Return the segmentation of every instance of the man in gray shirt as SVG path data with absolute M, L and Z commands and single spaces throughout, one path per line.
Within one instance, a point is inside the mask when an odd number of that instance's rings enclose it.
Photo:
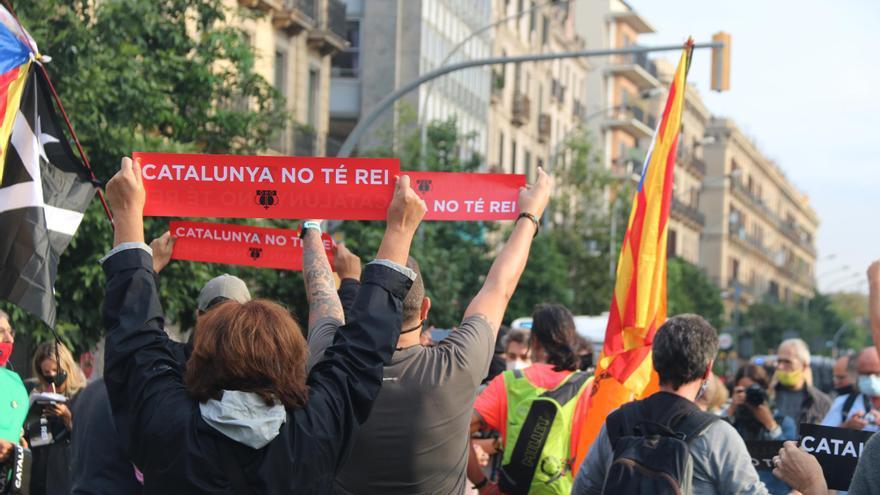
M 525 267 L 532 241 L 549 198 L 552 181 L 539 168 L 536 184 L 521 189 L 518 201 L 520 216 L 506 244 L 496 258 L 480 291 L 470 303 L 458 328 L 434 347 L 420 346 L 418 331 L 427 317 L 432 302 L 425 295 L 424 283 L 419 273 L 403 304 L 403 323 L 397 350 L 385 367 L 382 390 L 374 403 L 370 416 L 357 435 L 351 456 L 336 475 L 335 492 L 341 494 L 463 494 L 467 487 L 466 473 L 470 420 L 477 389 L 488 371 L 496 336 L 509 300 Z M 336 325 L 322 323 L 310 332 L 309 345 L 313 363 L 320 359 L 336 331 Z M 353 265 L 343 259 L 351 254 L 340 249 L 337 267 Z M 357 275 L 340 272 L 338 276 L 350 280 Z M 407 266 L 418 273 L 418 265 L 410 262 Z
M 620 415 L 623 409 L 638 406 L 651 413 L 650 421 L 670 426 L 674 430 L 684 417 L 697 411 L 694 402 L 703 389 L 703 384 L 709 379 L 718 345 L 717 333 L 713 327 L 701 317 L 694 315 L 683 315 L 670 318 L 658 331 L 653 341 L 653 365 L 659 376 L 660 391 L 642 401 L 624 405 L 608 417 Z M 702 495 L 727 494 L 767 494 L 766 486 L 760 482 L 744 442 L 734 428 L 727 422 L 719 419 L 713 422 L 689 444 L 693 467 L 693 475 L 691 481 L 692 493 Z M 607 428 L 621 423 L 609 419 L 601 430 L 582 465 L 576 479 L 572 493 L 576 495 L 602 494 L 607 472 L 613 461 L 613 449 Z M 616 430 L 614 436 L 620 436 L 621 432 Z

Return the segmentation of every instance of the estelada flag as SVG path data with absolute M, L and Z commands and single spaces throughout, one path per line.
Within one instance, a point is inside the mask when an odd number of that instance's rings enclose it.
M 96 191 L 85 166 L 73 153 L 56 114 L 45 73 L 32 64 L 25 75 L 25 83 L 20 101 L 14 108 L 11 133 L 3 143 L 3 175 L 0 179 L 0 300 L 7 300 L 38 317 L 48 325 L 54 327 L 56 316 L 54 288 L 59 260 L 82 220 L 83 214 Z
M 657 377 L 652 365 L 651 348 L 654 335 L 667 318 L 667 230 L 673 186 L 674 167 L 686 89 L 686 78 L 694 43 L 690 39 L 685 46 L 672 82 L 662 116 L 648 152 L 635 196 L 617 267 L 617 276 L 603 348 L 597 367 L 586 416 L 578 441 L 575 471 L 583 460 L 610 412 L 627 402 L 645 397 L 657 390 Z

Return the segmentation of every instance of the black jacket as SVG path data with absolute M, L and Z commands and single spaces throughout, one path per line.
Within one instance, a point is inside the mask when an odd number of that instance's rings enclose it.
M 233 493 L 228 474 L 222 468 L 218 449 L 229 449 L 255 493 L 279 494 L 296 493 L 320 494 L 329 492 L 336 472 L 349 453 L 357 427 L 365 421 L 382 384 L 383 364 L 390 359 L 400 333 L 402 301 L 412 284 L 408 277 L 390 268 L 372 264 L 365 267 L 362 286 L 352 309 L 352 321 L 336 334 L 333 345 L 326 351 L 325 358 L 312 369 L 307 382 L 310 389 L 308 406 L 290 412 L 277 437 L 263 449 L 254 449 L 235 442 L 215 430 L 202 419 L 198 403 L 187 394 L 174 354 L 170 352 L 149 255 L 141 249 L 129 249 L 113 255 L 103 263 L 107 281 L 104 317 L 107 334 L 105 357 L 105 379 L 116 425 L 131 457 L 145 474 L 145 493 L 165 494 L 180 493 Z
M 79 393 L 73 410 L 73 432 L 71 445 L 72 457 L 72 494 L 77 495 L 97 495 L 114 493 L 136 495 L 142 493 L 143 488 L 136 478 L 134 465 L 130 462 L 121 448 L 119 436 L 114 424 L 104 379 L 100 378 L 91 383 Z

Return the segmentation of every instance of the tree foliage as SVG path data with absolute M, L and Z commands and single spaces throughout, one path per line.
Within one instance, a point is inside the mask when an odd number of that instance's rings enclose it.
M 667 275 L 667 307 L 669 316 L 684 313 L 693 313 L 704 317 L 718 329 L 722 328 L 724 324 L 724 309 L 720 290 L 711 280 L 703 269 L 680 258 L 673 258 L 668 260 Z
M 840 313 L 829 296 L 817 293 L 812 299 L 789 304 L 769 300 L 752 304 L 747 308 L 742 316 L 742 329 L 753 336 L 756 353 L 772 351 L 785 338 L 800 337 L 809 344 L 812 352 L 816 354 L 828 354 L 834 334 L 847 322 L 845 316 Z M 861 349 L 868 341 L 869 333 L 866 329 L 860 330 L 857 324 L 842 341 L 842 348 Z
M 276 130 L 283 127 L 287 117 L 282 100 L 267 81 L 254 72 L 254 55 L 242 32 L 224 22 L 231 13 L 221 0 L 118 0 L 98 3 L 90 0 L 13 1 L 13 5 L 22 22 L 36 40 L 42 53 L 53 57 L 47 67 L 98 178 L 107 180 L 118 166 L 120 158 L 137 150 L 219 153 L 252 153 L 264 149 Z M 64 339 L 80 350 L 98 338 L 102 330 L 100 314 L 104 279 L 97 259 L 111 247 L 112 231 L 99 203 L 95 200 L 60 263 L 56 291 L 58 306 L 58 329 Z M 185 326 L 191 323 L 195 297 L 202 283 L 217 271 L 213 266 L 178 263 L 163 273 L 162 296 L 167 314 Z M 40 341 L 50 334 L 40 322 L 14 311 L 17 329 Z M 166 227 L 168 219 L 156 219 L 146 223 L 147 236 L 158 236 Z

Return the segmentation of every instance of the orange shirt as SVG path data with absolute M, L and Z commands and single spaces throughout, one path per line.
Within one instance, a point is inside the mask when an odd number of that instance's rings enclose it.
M 489 428 L 499 431 L 506 446 L 506 434 L 508 405 L 504 374 L 500 374 L 493 379 L 482 393 L 476 399 L 474 407 Z M 552 364 L 536 363 L 523 370 L 526 378 L 532 385 L 547 390 L 556 388 L 572 371 L 554 371 Z M 590 387 L 588 385 L 578 399 L 573 417 L 571 450 L 572 456 L 578 443 L 582 423 L 586 413 Z

